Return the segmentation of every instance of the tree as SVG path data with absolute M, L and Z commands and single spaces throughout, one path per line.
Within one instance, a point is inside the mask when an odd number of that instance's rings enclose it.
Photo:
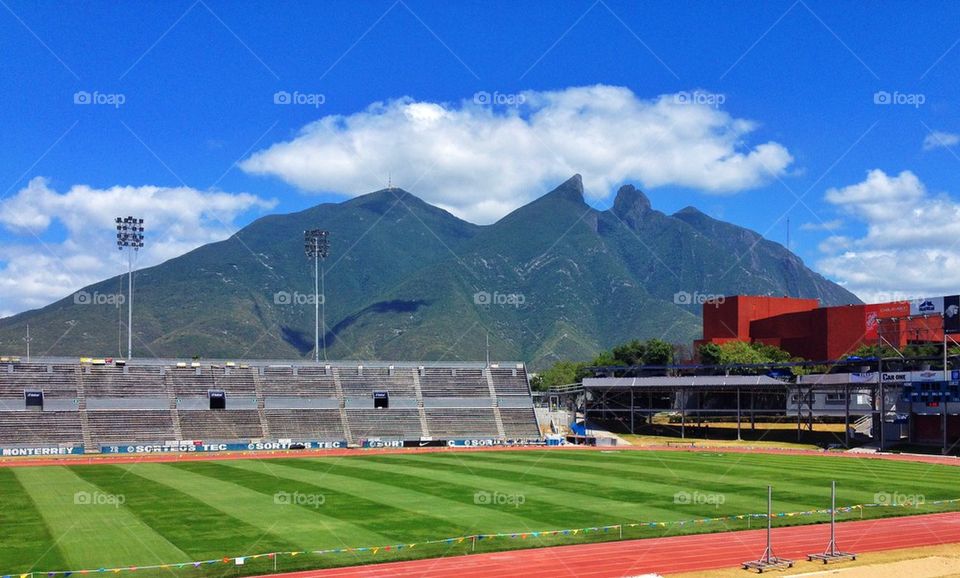
M 669 365 L 673 363 L 675 350 L 673 345 L 661 339 L 651 339 L 647 341 L 643 358 L 644 365 Z
M 540 391 L 545 391 L 555 386 L 579 383 L 583 378 L 587 364 L 583 362 L 559 361 L 550 368 L 546 370 L 531 380 L 531 384 L 534 389 Z
M 612 353 L 612 357 L 625 365 L 639 365 L 644 363 L 647 352 L 647 344 L 638 340 L 633 340 L 625 344 L 613 348 Z
M 723 366 L 732 365 L 768 364 L 802 361 L 802 358 L 791 357 L 789 353 L 782 349 L 772 345 L 760 343 L 750 343 L 742 341 L 732 341 L 721 344 L 708 343 L 701 346 L 698 351 L 700 356 L 701 362 L 707 365 L 719 365 Z M 740 374 L 756 373 L 753 369 L 739 368 L 731 371 Z M 790 368 L 795 375 L 804 373 L 803 368 Z

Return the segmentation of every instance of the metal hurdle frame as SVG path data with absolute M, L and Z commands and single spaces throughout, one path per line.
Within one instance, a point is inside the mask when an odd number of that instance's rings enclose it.
M 781 570 L 793 567 L 794 561 L 775 556 L 773 552 L 771 531 L 772 525 L 772 486 L 768 486 L 768 505 L 767 518 L 766 547 L 763 553 L 759 559 L 745 562 L 741 565 L 744 570 L 755 570 L 759 573 L 763 573 L 765 570 L 772 569 Z
M 831 506 L 830 511 L 831 515 L 830 526 L 830 538 L 829 543 L 824 553 L 808 554 L 808 561 L 821 560 L 825 564 L 835 561 L 856 560 L 856 554 L 854 553 L 840 551 L 837 546 L 836 539 L 836 530 L 835 526 L 836 522 L 835 516 L 836 510 L 836 482 L 832 480 L 831 489 Z

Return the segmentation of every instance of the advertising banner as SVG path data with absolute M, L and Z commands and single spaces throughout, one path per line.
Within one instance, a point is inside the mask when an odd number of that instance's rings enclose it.
M 960 333 L 960 295 L 944 296 L 944 330 L 946 334 L 953 334 Z
M 0 448 L 0 456 L 6 457 L 25 456 L 46 456 L 69 455 L 76 455 L 84 453 L 84 448 L 81 444 L 80 446 L 63 446 L 65 447 L 53 446 L 25 447 L 6 447 Z
M 931 297 L 929 298 L 921 298 L 910 301 L 910 310 L 909 314 L 912 316 L 931 315 L 939 315 L 943 313 L 944 309 L 944 297 Z
M 898 302 L 875 304 L 869 304 L 864 306 L 865 318 L 865 336 L 867 340 L 874 340 L 878 339 L 878 327 L 882 319 L 907 317 L 910 313 L 910 303 L 906 301 L 900 301 Z
M 170 444 L 100 445 L 100 452 L 106 454 L 145 453 L 176 453 L 209 452 L 252 451 L 315 449 L 347 449 L 347 443 L 344 439 L 339 441 L 314 441 L 292 442 L 222 443 L 187 442 Z

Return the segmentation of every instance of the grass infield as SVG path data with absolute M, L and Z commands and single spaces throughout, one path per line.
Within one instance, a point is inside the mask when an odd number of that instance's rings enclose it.
M 774 512 L 798 512 L 828 508 L 830 480 L 838 481 L 838 506 L 917 498 L 925 504 L 908 508 L 869 508 L 839 515 L 840 520 L 935 512 L 957 507 L 929 504 L 934 501 L 960 498 L 960 467 L 869 459 L 711 452 L 560 451 L 534 450 L 521 452 L 466 452 L 195 462 L 0 468 L 0 575 L 67 570 L 79 571 L 178 563 L 275 552 L 304 551 L 301 555 L 246 560 L 244 566 L 223 563 L 177 568 L 124 570 L 121 575 L 224 577 L 467 553 L 619 539 L 620 530 L 552 536 L 533 536 L 528 533 L 610 525 L 676 521 L 766 512 L 766 484 L 774 485 Z M 623 539 L 747 529 L 765 521 L 743 519 L 699 524 L 623 527 Z M 433 544 L 424 542 L 452 537 L 494 533 L 519 534 L 495 539 Z M 312 550 L 400 545 L 401 549 L 317 555 Z M 777 526 L 824 522 L 827 515 L 775 518 Z

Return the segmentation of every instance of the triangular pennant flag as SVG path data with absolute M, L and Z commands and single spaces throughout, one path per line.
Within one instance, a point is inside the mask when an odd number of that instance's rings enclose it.
M 379 552 L 379 547 L 376 547 L 372 549 L 373 554 L 377 554 L 378 550 Z
M 235 560 L 235 564 L 239 566 L 240 565 L 244 565 L 245 563 L 245 558 L 243 557 L 237 557 Z

